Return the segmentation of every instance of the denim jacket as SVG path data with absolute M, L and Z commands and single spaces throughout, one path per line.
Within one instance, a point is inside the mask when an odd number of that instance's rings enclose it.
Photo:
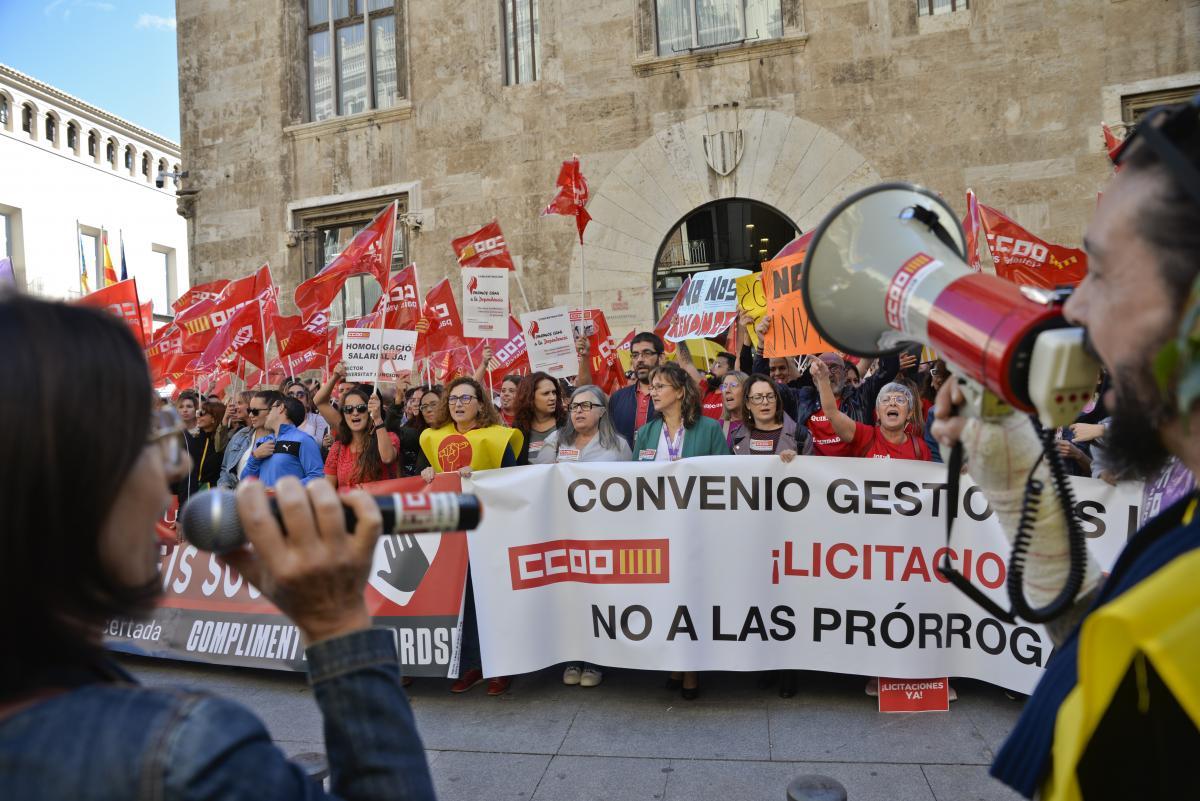
M 6 801 L 30 799 L 222 799 L 256 801 L 272 799 L 321 799 L 331 797 L 275 746 L 262 722 L 243 706 L 201 691 L 150 689 L 130 682 L 89 681 L 0 718 L 0 783 Z M 414 718 L 400 683 L 400 672 L 393 631 L 374 628 L 322 642 L 307 649 L 309 679 L 322 714 L 333 798 L 434 800 L 433 785 Z
M 233 435 L 226 446 L 217 487 L 234 489 L 239 481 L 238 466 L 242 457 L 246 451 L 253 443 L 254 428 L 245 426 Z

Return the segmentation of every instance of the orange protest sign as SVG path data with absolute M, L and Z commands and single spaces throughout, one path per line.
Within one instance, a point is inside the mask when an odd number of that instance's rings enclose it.
M 764 356 L 771 357 L 795 356 L 836 350 L 833 346 L 821 338 L 809 319 L 801 298 L 800 281 L 805 250 L 762 263 L 762 278 L 766 299 L 766 309 L 771 321 L 765 337 Z

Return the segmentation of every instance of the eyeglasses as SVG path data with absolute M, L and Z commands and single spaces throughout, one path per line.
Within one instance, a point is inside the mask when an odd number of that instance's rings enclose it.
M 438 405 L 437 401 L 432 403 L 422 403 L 419 408 L 423 411 L 432 411 L 438 409 Z
M 147 447 L 153 446 L 158 448 L 162 457 L 164 466 L 169 474 L 180 471 L 183 467 L 187 452 L 180 435 L 186 428 L 175 411 L 170 408 L 152 412 L 150 429 L 147 438 Z
M 574 402 L 569 404 L 568 409 L 572 412 L 578 411 L 589 412 L 595 408 L 603 408 L 600 404 L 586 401 L 582 402 Z
M 1157 108 L 1149 112 L 1123 142 L 1112 156 L 1113 163 L 1119 166 L 1130 151 L 1130 146 L 1134 141 L 1141 140 L 1156 153 L 1196 204 L 1200 206 L 1200 170 L 1184 156 L 1174 142 L 1187 136 L 1200 124 L 1200 92 L 1187 103 L 1180 106 L 1166 106 Z
M 642 350 L 638 351 L 631 351 L 631 357 L 634 359 L 647 359 L 659 356 L 660 352 L 653 350 Z
M 359 404 L 357 405 L 347 405 L 343 406 L 342 411 L 343 414 L 362 414 L 368 411 L 368 404 Z
M 721 389 L 725 390 L 732 389 L 736 388 L 740 386 L 740 382 L 735 379 L 731 379 L 726 381 L 721 384 Z
M 307 397 L 307 393 L 304 391 L 297 391 L 293 392 L 288 393 L 290 397 L 301 399 Z
M 468 405 L 478 399 L 475 396 L 471 395 L 462 395 L 456 396 L 452 395 L 447 398 L 448 403 L 452 405 Z
M 674 389 L 671 385 L 663 383 L 652 383 L 649 388 L 653 391 L 660 391 L 664 389 L 670 388 Z
M 878 400 L 878 405 L 901 405 L 906 406 L 910 404 L 907 396 L 896 394 L 885 396 L 880 396 Z
M 262 413 L 267 413 L 270 409 L 257 409 L 252 407 L 248 407 L 245 413 L 249 416 L 256 416 Z
M 756 394 L 750 395 L 747 398 L 749 402 L 757 404 L 764 404 L 771 401 L 774 401 L 775 397 L 773 393 L 760 393 Z

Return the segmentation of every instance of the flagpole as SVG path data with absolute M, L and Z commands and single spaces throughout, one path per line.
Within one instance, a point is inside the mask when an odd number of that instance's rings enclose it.
M 512 270 L 515 277 L 526 309 L 526 313 L 530 313 L 531 308 L 526 295 L 520 275 L 516 270 Z
M 589 308 L 586 280 L 586 275 L 584 251 L 585 249 L 581 238 L 580 248 L 581 278 L 581 284 L 583 299 L 583 308 Z

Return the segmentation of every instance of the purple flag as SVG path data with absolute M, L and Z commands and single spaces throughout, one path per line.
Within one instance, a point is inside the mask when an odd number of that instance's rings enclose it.
M 7 284 L 16 287 L 15 273 L 10 258 L 4 258 L 0 260 L 0 285 Z

